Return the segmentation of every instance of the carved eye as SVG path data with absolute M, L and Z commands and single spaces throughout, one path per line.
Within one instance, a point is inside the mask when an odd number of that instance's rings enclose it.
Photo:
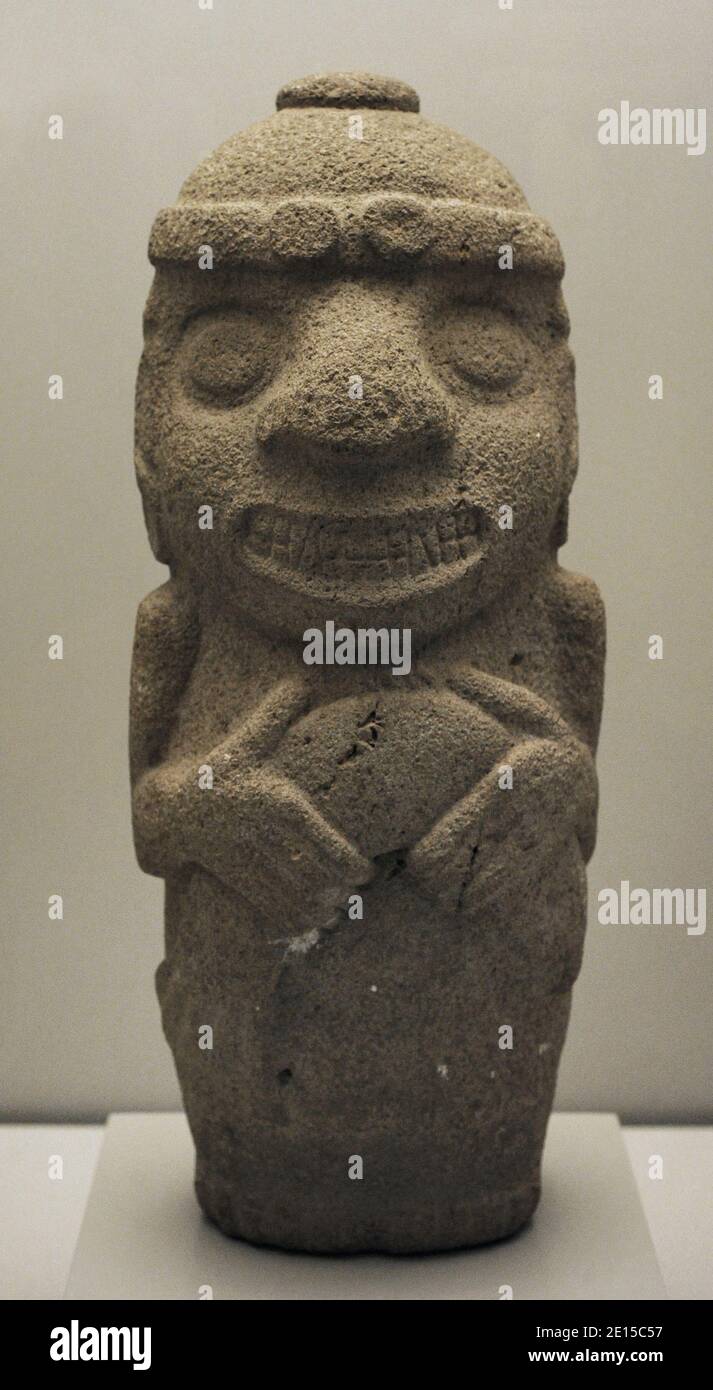
M 501 312 L 488 306 L 462 304 L 450 311 L 441 333 L 441 351 L 446 361 L 468 380 L 486 389 L 498 390 L 513 386 L 522 376 L 528 358 L 528 341 L 521 329 Z
M 181 376 L 190 393 L 212 404 L 227 406 L 235 404 L 254 391 L 265 380 L 271 363 L 273 334 L 264 317 L 245 309 L 229 308 L 201 316 L 189 323 L 181 347 Z

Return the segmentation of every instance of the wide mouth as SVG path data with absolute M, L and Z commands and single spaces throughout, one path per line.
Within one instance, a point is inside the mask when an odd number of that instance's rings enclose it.
M 459 579 L 481 556 L 485 517 L 482 510 L 462 500 L 451 508 L 358 516 L 313 515 L 266 506 L 253 507 L 244 515 L 240 533 L 242 557 L 249 568 L 313 596 L 339 597 L 357 602 L 400 599 Z

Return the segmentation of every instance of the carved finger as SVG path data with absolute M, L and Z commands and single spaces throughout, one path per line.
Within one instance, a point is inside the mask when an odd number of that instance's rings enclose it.
M 458 694 L 481 705 L 492 716 L 508 726 L 515 727 L 520 733 L 529 733 L 535 736 L 561 738 L 571 736 L 571 731 L 563 718 L 542 699 L 526 687 L 469 667 L 460 667 L 449 678 L 449 686 Z
M 265 760 L 276 748 L 292 722 L 307 710 L 310 700 L 309 686 L 300 676 L 286 678 L 280 682 L 248 716 L 240 722 L 214 752 L 214 761 L 222 764 L 223 771 L 229 772 L 242 763 L 254 766 Z
M 278 821 L 289 834 L 294 853 L 306 856 L 313 860 L 313 870 L 319 881 L 332 882 L 336 880 L 349 886 L 369 882 L 374 873 L 373 865 L 344 834 L 326 820 L 299 789 L 286 779 L 274 777 L 271 781 L 271 793 L 274 798 Z

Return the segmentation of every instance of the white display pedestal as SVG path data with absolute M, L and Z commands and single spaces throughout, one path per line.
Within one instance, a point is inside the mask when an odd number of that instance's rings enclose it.
M 511 1289 L 513 1299 L 644 1300 L 666 1297 L 617 1118 L 606 1114 L 555 1114 L 550 1121 L 543 1168 L 543 1197 L 531 1225 L 509 1240 L 470 1250 L 427 1256 L 315 1256 L 260 1248 L 225 1237 L 202 1217 L 193 1194 L 193 1146 L 183 1114 L 123 1114 L 110 1116 L 65 1295 L 72 1299 L 177 1300 L 207 1298 L 241 1300 L 499 1300 Z

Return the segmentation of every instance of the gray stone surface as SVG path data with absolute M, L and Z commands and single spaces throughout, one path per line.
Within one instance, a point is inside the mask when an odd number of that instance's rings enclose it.
M 320 1256 L 263 1249 L 226 1239 L 201 1217 L 189 1192 L 194 1150 L 184 1117 L 172 1114 L 139 1115 L 111 1115 L 66 1290 L 66 1298 L 89 1299 L 344 1300 L 502 1300 L 546 1300 L 653 1299 L 666 1297 L 617 1118 L 607 1114 L 553 1114 L 549 1123 L 543 1160 L 544 1188 L 538 1216 L 515 1237 L 476 1250 L 402 1257 L 375 1254 L 356 1257 Z
M 228 141 L 187 179 L 176 206 L 157 215 L 150 242 L 156 275 L 147 306 L 137 393 L 136 468 L 152 547 L 172 576 L 140 606 L 132 683 L 131 745 L 135 838 L 141 867 L 166 878 L 166 952 L 157 987 L 197 1152 L 196 1187 L 203 1209 L 225 1231 L 261 1243 L 318 1251 L 434 1251 L 505 1237 L 529 1219 L 538 1201 L 540 1158 L 585 930 L 585 864 L 594 844 L 597 793 L 594 760 L 603 682 L 603 612 L 595 585 L 558 567 L 577 460 L 573 370 L 557 240 L 495 158 L 418 114 L 414 92 L 388 79 L 341 73 L 283 87 L 276 115 Z M 391 664 L 305 665 L 303 634 L 326 626 L 410 632 L 411 671 L 394 675 Z

